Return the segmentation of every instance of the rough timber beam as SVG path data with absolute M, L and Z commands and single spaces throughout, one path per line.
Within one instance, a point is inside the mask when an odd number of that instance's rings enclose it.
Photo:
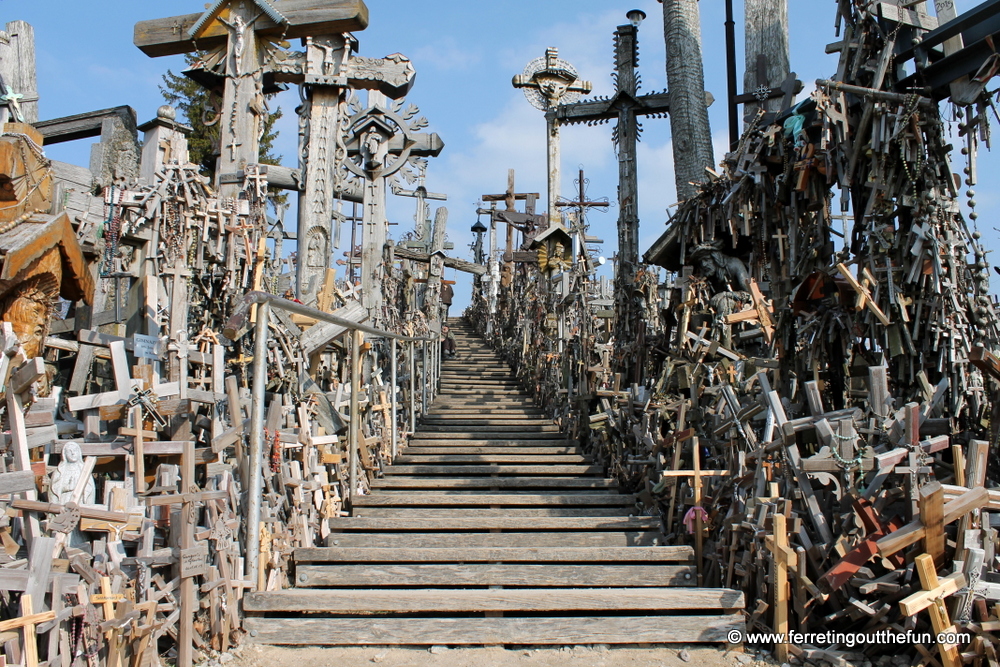
M 277 6 L 288 22 L 287 26 L 279 25 L 263 14 L 257 21 L 254 31 L 263 36 L 287 39 L 292 39 L 321 34 L 335 34 L 365 30 L 369 20 L 367 5 L 361 0 L 282 0 Z M 213 48 L 227 43 L 228 33 L 222 26 L 211 26 L 197 41 L 188 37 L 189 31 L 203 16 L 202 12 L 167 18 L 143 21 L 136 24 L 134 32 L 134 44 L 150 57 L 174 55 Z

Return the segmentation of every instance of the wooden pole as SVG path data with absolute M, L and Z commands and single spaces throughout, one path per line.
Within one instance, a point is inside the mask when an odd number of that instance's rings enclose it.
M 398 346 L 397 341 L 394 337 L 390 342 L 391 365 L 391 385 L 390 389 L 391 395 L 391 424 L 386 425 L 390 429 L 391 441 L 391 457 L 394 461 L 398 453 L 398 443 L 396 422 L 397 418 L 397 353 Z
M 192 576 L 182 577 L 180 585 L 180 617 L 178 621 L 178 650 L 177 667 L 192 667 L 193 657 L 194 617 L 199 605 L 195 595 L 195 578 Z M 194 502 L 188 498 L 182 503 L 180 545 L 181 552 L 191 549 L 195 546 L 194 530 L 195 526 Z M 195 483 L 195 442 L 185 441 L 181 461 L 181 489 L 184 494 L 190 493 Z
M 359 439 L 361 437 L 359 403 L 361 364 L 361 346 L 363 342 L 363 333 L 355 329 L 351 336 L 352 341 L 351 350 L 351 383 L 349 432 L 350 448 L 350 490 L 349 497 L 353 504 L 353 500 L 358 487 L 359 463 L 358 458 L 360 454 Z
M 704 182 L 707 169 L 713 167 L 714 160 L 704 80 L 698 0 L 663 0 L 664 33 L 667 47 L 666 71 L 670 95 L 670 116 L 677 195 L 678 199 L 688 199 L 696 194 L 694 183 Z
M 788 0 L 745 0 L 745 58 L 744 91 L 751 91 L 763 85 L 773 88 L 779 87 L 789 74 L 788 15 Z M 764 105 L 765 111 L 780 111 L 782 98 L 769 99 Z M 759 56 L 764 56 L 766 63 L 764 81 L 758 81 L 757 64 Z M 753 118 L 759 107 L 758 103 L 745 104 L 745 119 Z
M 260 522 L 263 484 L 264 406 L 267 376 L 267 339 L 270 302 L 262 302 L 258 307 L 255 328 L 253 371 L 253 383 L 251 399 L 251 419 L 248 460 L 249 483 L 248 496 L 248 513 L 246 527 L 246 579 L 256 583 L 259 564 L 260 548 Z M 239 420 L 239 410 L 235 412 Z

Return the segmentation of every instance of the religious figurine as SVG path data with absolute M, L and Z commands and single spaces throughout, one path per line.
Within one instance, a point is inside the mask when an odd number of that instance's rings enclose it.
M 691 259 L 698 268 L 698 275 L 708 280 L 716 292 L 739 291 L 746 292 L 750 291 L 750 280 L 748 271 L 745 265 L 739 258 L 723 253 L 716 242 L 715 244 L 705 244 L 697 246 L 691 254 Z
M 50 500 L 55 503 L 64 505 L 72 501 L 73 494 L 84 468 L 80 446 L 75 442 L 67 442 L 63 447 L 61 460 L 56 470 L 51 474 L 49 486 Z M 84 505 L 94 504 L 96 495 L 95 483 L 91 477 L 86 482 L 78 504 Z

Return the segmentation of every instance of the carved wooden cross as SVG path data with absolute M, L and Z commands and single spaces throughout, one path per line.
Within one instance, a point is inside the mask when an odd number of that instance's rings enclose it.
M 586 101 L 560 106 L 548 112 L 559 124 L 572 124 L 617 119 L 617 127 L 613 136 L 618 147 L 619 186 L 618 254 L 620 258 L 615 275 L 616 328 L 615 339 L 620 342 L 635 340 L 635 329 L 638 325 L 639 305 L 632 295 L 639 264 L 639 233 L 636 148 L 639 130 L 637 120 L 639 116 L 661 117 L 669 111 L 669 92 L 638 95 L 637 58 L 637 27 L 630 24 L 618 26 L 615 35 L 615 73 L 616 93 L 606 100 Z
M 581 94 L 588 94 L 592 89 L 592 83 L 580 80 L 575 69 L 569 63 L 558 58 L 558 49 L 551 47 L 546 50 L 545 58 L 538 58 L 529 63 L 522 74 L 515 76 L 512 82 L 515 88 L 523 89 L 527 99 L 536 108 L 546 112 L 564 103 L 575 102 Z M 548 214 L 550 222 L 557 222 L 560 218 L 557 210 L 561 179 L 559 122 L 551 115 L 546 113 L 547 131 Z
M 217 170 L 217 182 L 221 184 L 221 175 L 237 172 L 246 165 L 259 163 L 259 137 L 264 114 L 263 81 L 268 62 L 268 52 L 274 48 L 268 43 L 320 34 L 337 34 L 363 29 L 367 22 L 367 11 L 361 0 L 332 0 L 317 7 L 315 3 L 298 0 L 281 2 L 279 10 L 267 0 L 216 0 L 204 12 L 139 22 L 135 27 L 134 44 L 151 57 L 156 57 L 216 49 L 221 77 L 225 77 L 223 103 L 219 119 L 221 143 L 231 149 L 221 153 Z M 239 184 L 228 184 L 221 188 L 222 196 L 234 196 Z
M 427 162 L 421 159 L 417 161 L 417 187 L 412 190 L 405 189 L 397 183 L 391 183 L 392 193 L 398 196 L 412 197 L 416 199 L 415 227 L 416 238 L 406 243 L 406 247 L 428 252 L 431 244 L 431 222 L 427 200 L 435 200 L 442 201 L 447 200 L 447 194 L 428 192 L 425 186 Z M 454 245 L 450 243 L 445 245 L 445 249 L 453 249 Z

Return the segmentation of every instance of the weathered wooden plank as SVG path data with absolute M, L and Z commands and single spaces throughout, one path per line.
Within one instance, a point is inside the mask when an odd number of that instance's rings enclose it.
M 296 584 L 301 587 L 338 586 L 342 587 L 433 586 L 519 586 L 626 587 L 691 586 L 695 585 L 695 567 L 691 565 L 630 565 L 602 564 L 598 566 L 587 565 L 487 564 L 383 564 L 379 565 L 299 565 L 296 569 Z
M 570 489 L 588 490 L 593 489 L 613 489 L 618 487 L 615 480 L 591 478 L 518 477 L 510 478 L 457 478 L 390 477 L 373 480 L 372 488 L 391 490 L 396 489 L 451 489 L 459 492 L 493 488 L 504 489 L 550 489 L 564 491 Z
M 636 502 L 634 496 L 609 493 L 593 494 L 480 494 L 466 494 L 462 495 L 452 494 L 413 493 L 393 495 L 378 494 L 359 496 L 353 500 L 354 507 L 391 506 L 475 505 L 572 505 L 631 506 Z
M 29 470 L 10 472 L 0 474 L 0 495 L 18 493 L 35 489 L 35 475 L 33 471 Z
M 466 447 L 470 446 L 483 447 L 538 447 L 567 446 L 567 440 L 561 436 L 553 438 L 549 437 L 520 439 L 509 439 L 471 438 L 467 439 L 457 438 L 426 438 L 418 433 L 410 439 L 410 447 L 405 450 L 415 447 Z M 522 449 L 514 449 L 515 454 Z
M 405 449 L 405 455 L 413 457 L 435 455 L 503 455 L 512 453 L 511 447 L 432 447 L 412 446 Z M 576 447 L 565 446 L 565 441 L 559 440 L 559 444 L 546 447 L 519 447 L 514 451 L 519 455 L 532 455 L 536 456 L 547 455 L 568 455 L 577 453 Z
M 26 569 L 0 569 L 0 591 L 22 591 L 26 590 L 29 580 L 29 571 Z M 50 572 L 47 577 L 48 585 L 47 590 L 51 590 L 53 582 L 58 578 L 61 582 L 61 586 L 63 590 L 69 590 L 76 587 L 79 584 L 80 578 L 78 574 L 56 573 Z
M 441 466 L 419 465 L 397 465 L 387 467 L 383 472 L 388 475 L 440 474 L 459 475 L 482 474 L 517 474 L 540 475 L 548 474 L 557 475 L 570 475 L 599 474 L 603 472 L 602 466 L 575 465 L 510 465 L 496 464 L 494 465 L 461 465 Z
M 649 611 L 740 609 L 745 606 L 743 592 L 731 590 L 684 587 L 680 588 L 635 589 L 610 588 L 597 590 L 579 589 L 558 590 L 544 589 L 474 590 L 452 590 L 443 595 L 441 590 L 290 590 L 250 593 L 244 597 L 244 610 L 250 612 L 278 612 L 285 611 L 318 612 L 334 610 L 340 614 L 374 612 L 404 613 L 432 609 L 438 612 L 519 611 L 586 611 L 590 610 Z
M 294 558 L 297 564 L 309 562 L 468 562 L 500 562 L 504 563 L 525 562 L 673 562 L 694 560 L 694 549 L 689 546 L 637 547 L 524 547 L 470 548 L 462 544 L 451 548 L 347 548 L 341 547 L 299 548 L 294 551 Z
M 482 265 L 455 258 L 445 257 L 443 259 L 444 266 L 476 275 L 484 275 L 486 272 L 486 267 Z M 425 263 L 430 263 L 430 255 L 400 246 L 395 246 L 393 251 L 396 258 Z
M 625 546 L 650 546 L 663 539 L 659 532 L 649 531 L 645 532 L 573 532 L 541 533 L 537 532 L 521 533 L 512 532 L 498 533 L 462 533 L 461 546 L 469 548 L 522 547 L 602 547 Z M 327 542 L 331 546 L 368 548 L 442 548 L 455 546 L 456 536 L 452 533 L 337 533 L 329 536 Z
M 493 454 L 447 454 L 443 455 L 427 454 L 405 454 L 397 456 L 395 465 L 416 464 L 544 464 L 555 464 L 559 463 L 572 464 L 576 463 L 584 464 L 589 462 L 588 458 L 578 454 L 570 454 L 562 455 L 556 454 L 538 455 L 523 454 L 519 452 L 513 455 Z
M 288 21 L 286 25 L 276 24 L 264 14 L 254 23 L 257 34 L 278 36 L 288 40 L 314 35 L 335 34 L 364 30 L 368 24 L 368 10 L 363 0 L 339 0 L 319 5 L 313 0 L 282 0 L 279 13 Z M 136 24 L 134 30 L 134 44 L 148 56 L 157 57 L 211 49 L 225 44 L 228 33 L 222 26 L 213 26 L 197 39 L 196 45 L 187 33 L 201 17 L 201 12 L 186 15 L 143 21 Z
M 355 515 L 367 518 L 403 518 L 426 519 L 435 518 L 510 517 L 621 517 L 624 512 L 621 507 L 505 507 L 498 509 L 471 506 L 459 508 L 452 507 L 442 508 L 400 507 L 372 507 L 358 508 Z
M 37 122 L 34 126 L 43 136 L 44 144 L 48 145 L 85 138 L 100 136 L 104 120 L 111 118 L 120 118 L 126 127 L 134 132 L 137 125 L 136 111 L 127 105 Z
M 477 530 L 658 530 L 660 526 L 660 519 L 650 517 L 623 517 L 619 519 L 583 518 L 547 518 L 532 519 L 500 518 L 464 519 L 460 518 L 448 519 L 417 519 L 405 520 L 383 519 L 367 519 L 362 517 L 330 518 L 330 527 L 336 530 L 387 530 L 406 531 Z
M 304 645 L 383 645 L 400 644 L 447 645 L 548 644 L 563 645 L 655 643 L 725 642 L 727 633 L 733 630 L 744 630 L 745 625 L 741 615 L 713 616 L 587 617 L 557 618 L 417 618 L 336 619 L 326 618 L 304 619 L 250 618 L 244 622 L 253 642 L 269 644 Z

